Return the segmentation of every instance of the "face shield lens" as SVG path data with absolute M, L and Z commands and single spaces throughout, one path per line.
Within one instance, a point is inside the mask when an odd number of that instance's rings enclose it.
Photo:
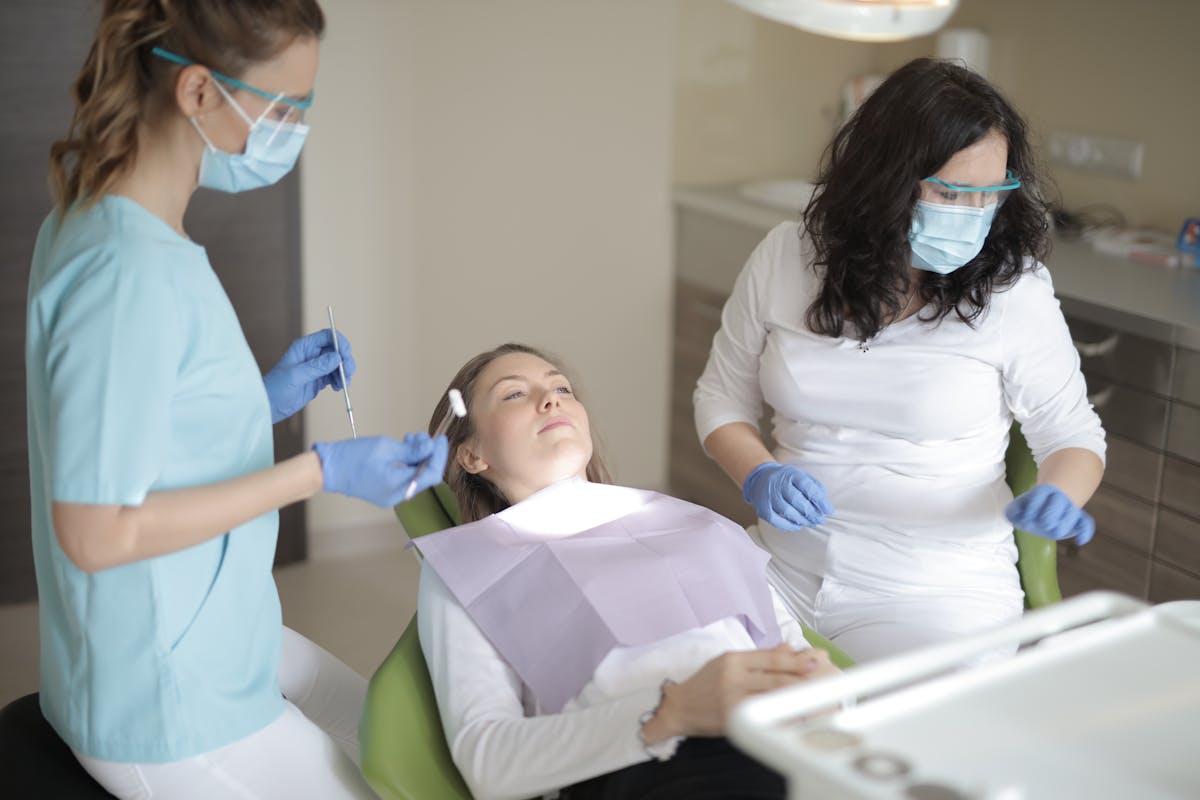
M 281 96 L 269 101 L 264 109 L 254 120 L 251 127 L 265 130 L 265 144 L 274 147 L 286 147 L 288 139 L 298 136 L 303 137 L 307 130 L 304 124 L 305 109 L 292 104 Z
M 281 125 L 299 125 L 304 123 L 305 109 L 291 103 L 281 96 L 269 101 L 264 109 L 257 117 L 255 122 L 266 122 L 277 123 Z

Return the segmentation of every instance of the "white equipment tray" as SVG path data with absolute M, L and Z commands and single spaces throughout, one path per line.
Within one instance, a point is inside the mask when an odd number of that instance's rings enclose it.
M 1065 798 L 1200 798 L 1200 602 L 1185 601 L 1152 607 L 1117 593 L 1094 592 L 1030 613 L 1011 625 L 847 670 L 842 675 L 761 695 L 739 704 L 731 718 L 730 737 L 740 748 L 788 777 L 789 798 L 905 798 L 912 800 L 1058 800 Z M 1017 643 L 1024 646 L 1013 656 L 964 667 L 972 659 Z

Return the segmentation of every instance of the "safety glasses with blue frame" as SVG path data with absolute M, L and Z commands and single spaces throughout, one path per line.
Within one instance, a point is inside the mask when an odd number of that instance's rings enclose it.
M 304 112 L 312 105 L 314 94 L 310 93 L 307 97 L 299 98 L 291 97 L 283 93 L 272 93 L 255 87 L 206 67 L 215 79 L 229 86 L 248 92 L 269 102 L 267 108 L 259 115 L 257 119 L 272 118 L 282 123 L 299 124 L 303 122 Z M 155 46 L 151 51 L 155 56 L 182 66 L 198 65 L 198 62 Z
M 1000 185 L 976 187 L 953 184 L 932 176 L 921 180 L 921 200 L 948 205 L 982 207 L 1003 202 L 1011 193 L 1022 185 L 1021 180 L 1010 170 L 1006 170 L 1006 181 Z

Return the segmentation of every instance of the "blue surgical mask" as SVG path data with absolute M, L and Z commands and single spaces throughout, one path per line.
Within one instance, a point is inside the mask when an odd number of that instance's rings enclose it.
M 253 121 L 220 84 L 215 82 L 216 86 L 249 127 L 249 133 L 243 153 L 229 153 L 215 147 L 205 134 L 194 117 L 189 119 L 206 144 L 202 157 L 199 174 L 199 185 L 223 192 L 235 193 L 272 185 L 285 176 L 295 165 L 308 133 L 308 126 L 300 123 L 288 123 L 262 117 Z
M 918 200 L 909 237 L 913 256 L 913 266 L 943 275 L 948 274 L 960 268 L 977 256 L 982 249 L 998 207 L 999 203 L 991 203 L 982 207 L 948 205 Z

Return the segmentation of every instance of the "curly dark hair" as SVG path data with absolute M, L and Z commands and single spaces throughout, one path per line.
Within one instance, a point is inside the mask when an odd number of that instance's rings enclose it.
M 913 60 L 890 75 L 841 128 L 825 152 L 813 196 L 802 217 L 815 251 L 814 270 L 825 270 L 821 290 L 806 314 L 809 328 L 832 337 L 852 335 L 868 340 L 901 311 L 912 282 L 909 234 L 922 179 L 936 173 L 952 156 L 996 130 L 1008 141 L 1007 167 L 1023 181 L 998 210 L 981 252 L 965 266 L 947 275 L 923 273 L 918 293 L 931 310 L 921 313 L 924 321 L 940 321 L 952 313 L 969 325 L 985 310 L 992 292 L 1011 286 L 1022 271 L 1026 256 L 1042 262 L 1050 248 L 1046 207 L 1025 121 L 995 87 L 971 70 L 943 61 L 924 58 Z

